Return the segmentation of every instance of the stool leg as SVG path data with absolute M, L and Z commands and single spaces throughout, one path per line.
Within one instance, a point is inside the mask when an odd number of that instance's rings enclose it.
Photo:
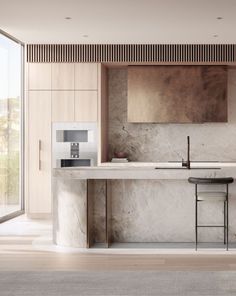
M 197 252 L 198 236 L 198 209 L 197 194 L 197 183 L 195 186 L 195 249 Z
M 227 191 L 226 192 L 226 211 L 227 209 L 226 214 L 226 249 L 228 252 L 228 236 L 229 222 L 228 207 L 228 183 L 226 186 Z
M 226 244 L 226 201 L 224 201 L 224 244 Z

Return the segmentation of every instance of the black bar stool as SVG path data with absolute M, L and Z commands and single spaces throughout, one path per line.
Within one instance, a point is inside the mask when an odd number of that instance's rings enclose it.
M 226 250 L 228 250 L 228 226 L 229 222 L 228 213 L 228 186 L 229 184 L 234 182 L 234 179 L 230 177 L 224 178 L 197 178 L 191 177 L 188 179 L 189 183 L 195 184 L 195 248 L 197 251 L 198 237 L 198 227 L 222 227 L 224 230 L 224 244 L 226 244 Z M 224 225 L 198 225 L 198 202 L 202 202 L 205 201 L 220 201 L 224 202 Z M 215 191 L 211 192 L 207 191 L 198 191 L 198 185 L 223 185 L 221 184 L 226 185 L 226 190 L 225 192 L 219 191 Z

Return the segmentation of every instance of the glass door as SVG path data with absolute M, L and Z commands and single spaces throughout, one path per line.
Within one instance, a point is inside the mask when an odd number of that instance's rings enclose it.
M 22 188 L 23 156 L 22 158 L 23 137 L 22 133 L 23 129 L 22 113 L 23 107 L 23 45 L 19 42 L 12 39 L 0 32 L 0 222 L 1 222 L 19 214 L 23 212 L 23 192 Z

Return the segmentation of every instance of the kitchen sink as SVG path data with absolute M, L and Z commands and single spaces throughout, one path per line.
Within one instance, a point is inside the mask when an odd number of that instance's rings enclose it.
M 208 169 L 218 170 L 222 168 L 218 167 L 192 167 L 189 169 L 185 167 L 155 167 L 155 169 L 164 169 L 179 170 L 196 170 L 203 169 L 207 169 L 210 170 Z

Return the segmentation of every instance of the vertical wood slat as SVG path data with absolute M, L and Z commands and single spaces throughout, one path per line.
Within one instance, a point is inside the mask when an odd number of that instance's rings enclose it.
M 154 44 L 91 44 L 29 44 L 27 47 L 27 62 L 82 62 L 171 62 L 194 62 L 198 63 L 211 62 L 220 62 L 224 63 L 231 62 L 236 62 L 236 44 Z

